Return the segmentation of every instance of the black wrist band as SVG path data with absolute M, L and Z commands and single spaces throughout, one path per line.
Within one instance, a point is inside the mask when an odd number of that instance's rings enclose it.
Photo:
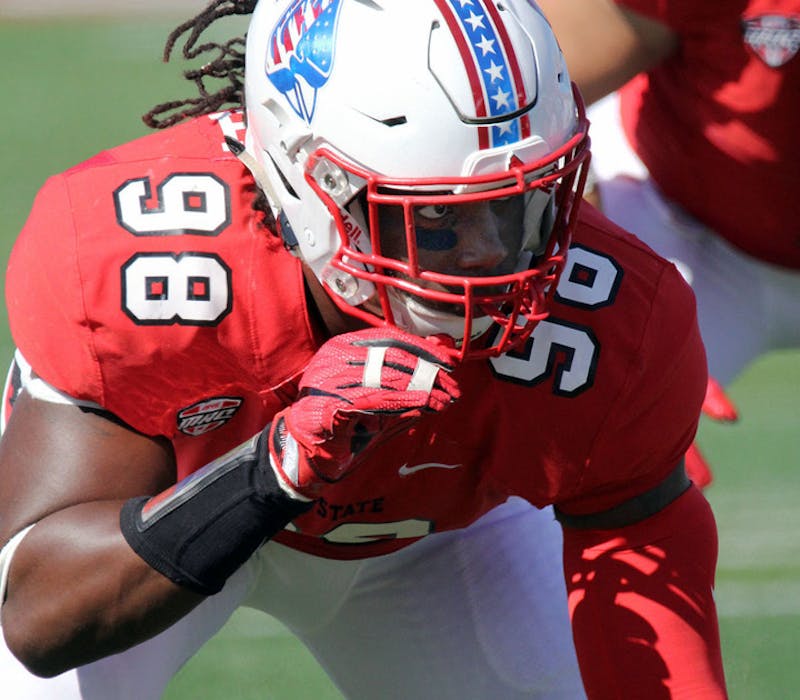
M 292 499 L 280 486 L 270 465 L 267 447 L 268 426 L 262 433 L 205 466 L 171 488 L 152 498 L 146 496 L 129 499 L 123 506 L 120 515 L 120 528 L 128 544 L 152 567 L 176 583 L 206 595 L 219 592 L 229 576 L 241 566 L 263 542 L 270 538 L 294 518 L 310 508 L 312 503 Z

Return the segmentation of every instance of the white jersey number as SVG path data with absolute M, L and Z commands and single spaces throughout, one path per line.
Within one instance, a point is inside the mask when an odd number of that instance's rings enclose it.
M 208 253 L 186 252 L 181 254 L 163 253 L 139 253 L 130 258 L 122 268 L 122 295 L 124 312 L 136 323 L 143 325 L 215 325 L 232 310 L 231 271 L 218 256 Z
M 527 344 L 519 351 L 507 353 L 490 361 L 496 375 L 509 380 L 532 385 L 553 377 L 553 393 L 563 396 L 575 396 L 592 386 L 600 349 L 599 343 L 590 328 L 571 324 L 552 317 L 537 324 Z M 556 292 L 559 303 L 587 309 L 596 309 L 613 304 L 622 276 L 622 270 L 613 260 L 604 254 L 576 245 L 570 248 L 568 260 Z
M 153 198 L 152 185 L 149 177 L 128 180 L 113 193 L 118 223 L 129 232 L 138 236 L 168 236 L 189 234 L 215 236 L 230 224 L 230 199 L 228 186 L 212 173 L 173 173 L 157 185 L 154 206 L 148 206 L 148 201 Z
M 323 535 L 323 539 L 333 544 L 362 544 L 380 541 L 407 538 L 421 538 L 431 533 L 433 529 L 433 522 L 423 519 L 410 519 L 406 520 L 385 523 L 363 522 L 350 522 L 341 524 Z
M 141 252 L 130 258 L 122 267 L 122 308 L 135 323 L 145 325 L 215 325 L 232 310 L 231 270 L 217 254 L 196 252 Z M 149 177 L 128 180 L 113 192 L 118 223 L 128 232 L 138 236 L 218 235 L 231 223 L 231 206 L 228 185 L 212 173 L 172 173 L 156 186 L 155 204 L 148 205 L 153 196 L 153 185 Z

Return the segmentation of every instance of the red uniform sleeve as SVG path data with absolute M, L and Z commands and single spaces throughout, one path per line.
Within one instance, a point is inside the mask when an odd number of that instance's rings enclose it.
M 800 248 L 795 234 L 800 205 L 796 192 L 796 157 L 800 149 L 800 133 L 796 127 L 796 107 L 800 86 L 800 64 L 796 42 L 800 0 L 747 0 L 740 3 L 687 0 L 615 0 L 618 4 L 670 27 L 679 37 L 679 49 L 649 72 L 639 74 L 620 89 L 621 117 L 627 139 L 664 195 L 736 247 L 757 258 L 782 267 L 800 269 Z
M 574 515 L 600 512 L 613 507 L 656 486 L 673 470 L 690 446 L 695 436 L 707 384 L 707 364 L 697 322 L 693 292 L 674 266 L 662 266 L 649 314 L 624 376 L 620 377 L 621 389 L 606 407 L 604 420 L 598 428 L 577 490 L 572 497 L 560 499 L 557 504 L 564 512 Z M 629 268 L 626 272 L 631 277 L 640 272 Z
M 703 11 L 702 6 L 706 3 L 699 3 L 694 0 L 615 0 L 616 4 L 660 22 L 674 29 L 681 29 L 687 23 L 687 16 Z
M 717 531 L 708 502 L 695 487 L 691 488 L 661 512 L 635 525 L 606 531 L 564 529 L 564 564 L 572 626 L 582 675 L 589 700 L 627 700 L 631 698 L 717 700 L 726 698 L 718 625 L 712 591 L 717 557 Z
M 72 208 L 64 176 L 50 177 L 38 193 L 29 217 L 11 252 L 6 277 L 6 297 L 11 333 L 26 358 L 36 360 L 35 371 L 56 387 L 72 386 L 67 376 L 81 376 L 84 390 L 77 398 L 103 403 L 103 385 L 94 348 L 91 325 L 87 320 L 82 296 L 83 286 L 79 269 L 76 232 L 73 218 L 68 215 Z M 52 352 L 54 341 L 58 344 L 59 352 Z M 41 236 L 46 231 L 51 235 Z
M 10 257 L 6 280 L 6 297 L 13 340 L 36 374 L 58 389 L 78 399 L 95 402 L 138 431 L 200 446 L 202 431 L 190 421 L 214 414 L 223 403 L 231 417 L 221 421 L 231 439 L 246 438 L 265 424 L 293 392 L 294 380 L 318 345 L 306 311 L 303 273 L 298 261 L 286 251 L 280 240 L 258 224 L 252 206 L 254 184 L 242 165 L 222 145 L 222 131 L 214 120 L 202 117 L 106 151 L 48 181 L 40 191 Z

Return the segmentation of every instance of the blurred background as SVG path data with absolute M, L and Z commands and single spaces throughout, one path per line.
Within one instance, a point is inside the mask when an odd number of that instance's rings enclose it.
M 161 55 L 167 32 L 202 8 L 203 0 L 113 0 L 104 4 L 91 0 L 0 0 L 0 229 L 0 268 L 3 272 L 10 248 L 26 217 L 36 191 L 48 177 L 109 147 L 148 132 L 140 116 L 156 103 L 194 94 L 194 87 L 180 77 L 185 66 L 178 60 L 163 65 Z M 731 698 L 738 700 L 783 700 L 797 696 L 800 679 L 797 651 L 800 640 L 800 351 L 769 354 L 746 371 L 729 390 L 741 413 L 738 425 L 722 426 L 703 419 L 698 441 L 715 470 L 715 482 L 705 491 L 717 515 L 720 533 L 720 557 L 717 592 L 724 654 Z M 177 676 L 165 697 L 169 700 L 205 698 L 295 700 L 313 697 L 319 700 L 340 698 L 307 652 L 280 624 L 258 613 L 242 611 Z M 3 304 L 0 322 L 0 366 L 10 361 L 13 351 Z M 217 23 L 220 38 L 242 34 L 244 27 L 241 17 Z

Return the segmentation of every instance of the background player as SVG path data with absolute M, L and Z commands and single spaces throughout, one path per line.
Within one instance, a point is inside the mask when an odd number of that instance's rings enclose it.
M 620 89 L 592 107 L 593 169 L 604 213 L 677 264 L 693 287 L 711 375 L 725 386 L 758 356 L 775 349 L 800 347 L 800 251 L 797 158 L 800 153 L 800 136 L 793 116 L 800 91 L 800 0 L 752 0 L 736 3 L 697 3 L 686 0 L 544 0 L 541 4 L 554 28 L 574 78 L 589 103 Z M 717 393 L 710 408 L 719 418 L 735 419 L 735 410 Z M 699 481 L 711 480 L 708 472 L 703 478 L 701 462 L 693 475 Z
M 703 498 L 685 479 L 680 458 L 693 436 L 706 375 L 689 291 L 672 267 L 592 212 L 577 207 L 587 155 L 586 127 L 550 30 L 529 3 L 434 3 L 330 3 L 265 3 L 254 15 L 248 50 L 248 151 L 222 136 L 236 130 L 236 113 L 207 115 L 106 153 L 50 181 L 41 192 L 9 265 L 8 304 L 26 388 L 16 403 L 0 451 L 4 580 L 3 630 L 10 648 L 44 676 L 128 649 L 60 678 L 74 695 L 155 697 L 177 667 L 244 602 L 274 613 L 308 645 L 347 696 L 363 697 L 575 697 L 580 694 L 568 642 L 544 574 L 558 559 L 546 527 L 531 508 L 490 508 L 515 495 L 541 506 L 557 502 L 565 531 L 567 579 L 584 680 L 591 696 L 668 690 L 677 698 L 702 686 L 707 697 L 725 697 L 711 588 L 716 550 L 713 519 Z M 221 102 L 206 94 L 189 111 L 239 100 L 237 44 L 229 44 L 206 71 L 230 74 L 233 86 Z M 252 213 L 253 183 L 229 150 L 244 160 L 270 198 L 282 242 Z M 203 28 L 217 13 L 252 11 L 249 3 L 216 3 L 188 27 Z M 503 48 L 503 63 L 474 64 L 488 40 Z M 474 78 L 495 98 L 477 101 Z M 396 62 L 401 37 L 409 63 Z M 363 51 L 377 58 L 365 71 Z

